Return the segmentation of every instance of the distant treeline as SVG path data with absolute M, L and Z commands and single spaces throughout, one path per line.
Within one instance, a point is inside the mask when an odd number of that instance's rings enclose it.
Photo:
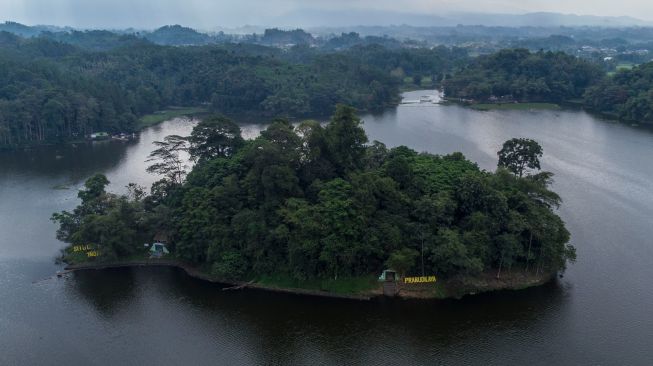
M 449 77 L 444 84 L 446 96 L 482 102 L 551 102 L 558 103 L 570 101 L 579 102 L 587 109 L 625 120 L 646 123 L 653 123 L 653 62 L 640 65 L 630 70 L 621 70 L 611 75 L 605 74 L 597 64 L 559 52 L 540 52 L 532 53 L 523 49 L 501 50 L 494 54 L 478 57 Z
M 132 29 L 115 31 L 103 30 L 78 30 L 74 29 L 43 26 L 28 26 L 13 22 L 0 23 L 0 32 L 5 31 L 23 37 L 36 37 L 53 40 L 77 46 L 89 50 L 101 51 L 145 41 L 160 45 L 181 46 L 192 46 L 233 43 L 254 44 L 287 48 L 297 45 L 304 45 L 326 50 L 340 50 L 353 47 L 375 44 L 390 48 L 399 48 L 406 45 L 426 44 L 413 40 L 400 40 L 387 36 L 363 36 L 355 32 L 344 32 L 321 37 L 316 36 L 301 29 L 285 30 L 274 28 L 266 29 L 260 34 L 227 34 L 223 32 L 210 33 L 203 33 L 191 28 L 178 25 L 167 25 L 152 31 L 137 31 Z
M 530 102 L 559 102 L 582 97 L 585 90 L 599 81 L 605 73 L 597 65 L 561 52 L 542 52 L 532 53 L 525 49 L 508 49 L 493 54 L 478 57 L 446 80 L 444 87 L 447 96 L 479 101 L 498 100 Z
M 653 123 L 653 61 L 628 70 L 621 70 L 611 77 L 607 77 L 603 79 L 598 83 L 587 90 L 584 100 L 586 107 L 592 110 L 617 117 L 624 120 L 635 121 L 649 124 Z
M 298 46 L 286 51 L 258 45 L 236 44 L 184 47 L 157 46 L 145 41 L 126 37 L 124 46 L 101 52 L 88 50 L 42 37 L 25 39 L 6 32 L 0 32 L 0 146 L 16 146 L 26 144 L 61 141 L 78 138 L 96 131 L 119 132 L 133 130 L 139 117 L 169 106 L 188 106 L 205 105 L 222 114 L 253 113 L 268 116 L 283 115 L 293 117 L 329 114 L 337 103 L 346 103 L 360 110 L 379 110 L 398 102 L 399 86 L 405 76 L 428 76 L 436 80 L 467 56 L 463 51 L 443 47 L 432 49 L 390 49 L 377 45 L 353 47 L 342 52 L 325 52 L 305 46 Z

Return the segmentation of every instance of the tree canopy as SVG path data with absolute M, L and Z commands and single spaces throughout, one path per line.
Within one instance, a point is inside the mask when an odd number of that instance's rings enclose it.
M 636 121 L 649 124 L 653 123 L 653 62 L 649 62 L 641 65 L 630 70 L 623 70 L 619 71 L 613 76 L 604 78 L 601 82 L 587 90 L 584 96 L 584 103 L 587 108 L 622 119 L 632 121 Z
M 502 148 L 498 153 L 499 159 L 498 166 L 507 168 L 507 169 L 521 178 L 526 171 L 526 169 L 540 169 L 540 164 L 539 159 L 543 153 L 542 147 L 535 141 L 531 139 L 521 138 L 514 138 L 507 141 L 503 144 Z
M 338 102 L 351 105 L 359 110 L 380 110 L 399 102 L 399 87 L 404 77 L 418 74 L 439 77 L 467 55 L 463 51 L 441 47 L 434 49 L 389 49 L 378 45 L 358 46 L 339 51 L 316 50 L 309 47 L 297 46 L 285 51 L 276 48 L 250 44 L 228 44 L 183 47 L 161 46 L 125 36 L 115 47 L 99 50 L 91 50 L 59 42 L 54 37 L 24 38 L 0 31 L 0 148 L 81 139 L 94 132 L 131 132 L 137 129 L 139 117 L 173 106 L 204 106 L 216 113 L 233 116 L 246 115 L 267 118 L 281 115 L 294 118 L 328 116 Z M 101 44 L 107 34 L 76 32 L 80 36 Z M 161 35 L 176 28 L 160 30 Z M 270 31 L 268 36 L 276 39 L 275 32 Z
M 522 177 L 500 166 L 495 173 L 483 171 L 459 153 L 442 156 L 416 152 L 404 146 L 389 149 L 379 142 L 369 143 L 359 120 L 351 107 L 339 106 L 328 125 L 307 121 L 296 127 L 283 119 L 276 119 L 255 139 L 236 143 L 237 127 L 224 118 L 210 118 L 190 136 L 199 137 L 199 160 L 182 184 L 176 184 L 177 175 L 162 174 L 164 179 L 153 186 L 151 194 L 136 199 L 112 195 L 96 190 L 104 181 L 96 176 L 88 183 L 88 196 L 74 212 L 55 214 L 54 219 L 60 223 L 59 238 L 74 244 L 93 243 L 114 257 L 136 252 L 158 229 L 169 233 L 171 251 L 179 258 L 205 268 L 221 278 L 236 279 L 268 274 L 283 274 L 297 279 L 332 278 L 378 273 L 388 265 L 406 275 L 422 273 L 422 257 L 425 272 L 443 277 L 474 276 L 482 272 L 521 268 L 540 273 L 550 273 L 562 269 L 575 255 L 565 225 L 553 210 L 561 199 L 548 188 L 552 175 L 546 172 Z
M 597 65 L 561 52 L 540 52 L 532 53 L 525 49 L 505 49 L 489 55 L 483 55 L 463 67 L 446 80 L 444 84 L 445 93 L 449 97 L 486 101 L 496 98 L 500 100 L 512 100 L 524 102 L 559 102 L 582 97 L 585 89 L 599 81 L 604 73 Z

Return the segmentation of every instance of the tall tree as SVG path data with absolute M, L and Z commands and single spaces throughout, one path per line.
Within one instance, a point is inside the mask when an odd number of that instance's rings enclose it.
M 343 105 L 338 105 L 330 124 L 326 128 L 326 133 L 329 155 L 333 163 L 341 175 L 359 168 L 362 166 L 365 153 L 365 144 L 368 140 L 364 130 L 361 125 L 361 120 L 357 117 L 355 109 L 351 107 Z
M 415 265 L 416 258 L 421 254 L 414 249 L 408 248 L 403 248 L 392 253 L 386 262 L 387 266 L 395 270 L 399 273 L 401 277 L 404 277 L 409 270 Z
M 181 185 L 186 174 L 186 165 L 181 153 L 188 150 L 188 139 L 184 137 L 176 135 L 169 135 L 164 138 L 164 141 L 156 141 L 152 143 L 159 148 L 151 152 L 146 161 L 155 163 L 147 167 L 147 172 L 162 175 L 169 181 L 176 185 Z
M 244 143 L 239 126 L 229 119 L 221 116 L 208 118 L 201 121 L 193 130 L 189 139 L 190 145 L 189 152 L 192 158 L 201 161 L 219 157 L 228 157 L 234 154 Z
M 514 138 L 505 142 L 501 150 L 497 153 L 499 157 L 498 166 L 506 168 L 521 178 L 527 169 L 540 169 L 540 163 L 539 159 L 543 153 L 543 149 L 535 140 L 523 138 Z

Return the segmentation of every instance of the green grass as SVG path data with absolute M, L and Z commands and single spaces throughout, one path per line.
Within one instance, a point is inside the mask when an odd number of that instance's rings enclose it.
M 616 66 L 616 70 L 631 70 L 635 65 L 631 63 L 620 63 Z
M 207 109 L 200 107 L 189 107 L 187 108 L 171 108 L 167 110 L 160 111 L 141 117 L 138 121 L 137 129 L 141 129 L 155 125 L 164 121 L 172 119 L 177 117 L 194 115 L 199 114 L 207 113 Z
M 422 77 L 419 85 L 415 83 L 414 78 L 409 76 L 403 78 L 403 83 L 400 87 L 401 91 L 407 91 L 420 90 L 424 88 L 433 88 L 433 81 L 431 77 L 427 76 Z
M 627 71 L 633 69 L 633 68 L 638 65 L 631 63 L 627 62 L 624 62 L 617 64 L 614 71 L 607 72 L 607 76 L 611 77 L 615 75 L 617 72 L 622 71 Z
M 475 109 L 484 111 L 493 110 L 529 110 L 533 109 L 544 110 L 556 110 L 561 109 L 559 105 L 552 103 L 498 103 L 494 104 L 486 103 L 472 104 L 471 107 Z
M 301 281 L 293 278 L 287 275 L 272 275 L 259 277 L 256 282 L 262 285 L 279 288 L 292 288 L 319 291 L 325 291 L 338 294 L 364 294 L 380 286 L 376 277 L 372 275 L 366 276 L 340 278 L 336 280 L 332 279 L 314 279 Z

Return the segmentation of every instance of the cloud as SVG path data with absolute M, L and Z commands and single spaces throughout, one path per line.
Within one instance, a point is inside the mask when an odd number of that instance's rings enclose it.
M 602 15 L 628 15 L 641 18 L 653 13 L 653 3 L 648 0 L 611 1 L 603 0 L 328 0 L 276 0 L 103 0 L 0 0 L 0 14 L 7 20 L 13 20 L 30 24 L 50 24 L 94 28 L 120 28 L 124 27 L 153 28 L 165 24 L 180 24 L 203 28 L 212 28 L 218 26 L 234 27 L 247 24 L 262 25 L 270 25 L 285 14 L 305 10 L 319 11 L 356 10 L 360 15 L 362 11 L 394 11 L 426 15 L 462 11 L 505 13 L 519 13 L 539 11 Z

